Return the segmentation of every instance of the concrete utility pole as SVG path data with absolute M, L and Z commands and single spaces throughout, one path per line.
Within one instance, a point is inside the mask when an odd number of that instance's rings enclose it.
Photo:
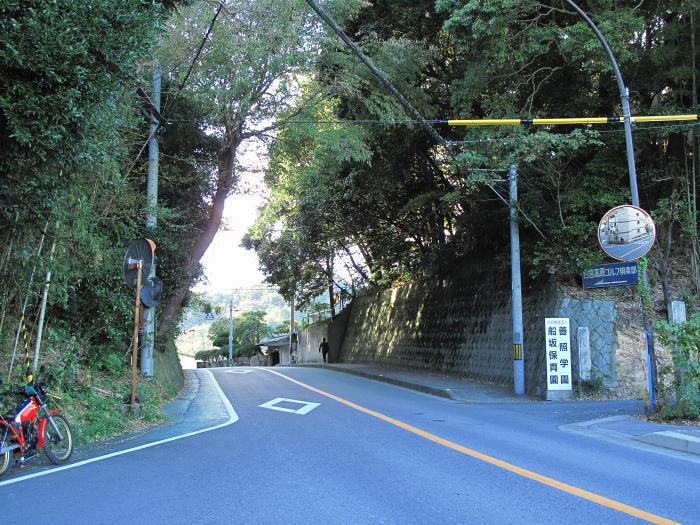
M 156 212 L 158 192 L 158 178 L 159 148 L 156 135 L 159 123 L 155 113 L 160 113 L 161 71 L 155 63 L 152 75 L 152 99 L 153 107 L 151 113 L 150 136 L 149 140 L 147 194 L 147 207 L 146 228 L 150 233 L 157 229 L 157 217 Z M 153 376 L 153 358 L 155 342 L 155 308 L 144 308 L 144 319 L 142 337 L 141 373 L 146 376 Z M 144 278 L 156 278 L 156 261 L 154 256 L 150 274 Z
M 512 293 L 512 313 L 513 347 L 514 393 L 522 396 L 525 392 L 524 367 L 524 347 L 522 301 L 519 234 L 519 227 L 517 221 L 517 173 L 516 166 L 512 165 L 509 169 L 509 205 L 510 227 L 511 253 Z
M 293 347 L 292 343 L 292 339 L 294 331 L 295 319 L 295 301 L 293 296 L 292 298 L 290 308 L 290 317 L 289 340 L 289 353 L 290 363 L 291 365 Z
M 232 359 L 233 332 L 233 294 L 229 302 L 229 332 L 228 359 L 227 366 L 231 367 Z

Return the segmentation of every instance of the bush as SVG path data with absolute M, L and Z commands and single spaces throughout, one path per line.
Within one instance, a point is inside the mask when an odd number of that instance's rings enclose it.
M 671 348 L 673 367 L 659 367 L 659 412 L 662 417 L 668 419 L 698 419 L 700 415 L 700 406 L 698 402 L 698 395 L 700 391 L 700 313 L 695 313 L 685 322 L 677 324 L 660 321 L 655 326 L 661 342 Z
M 99 369 L 104 371 L 111 375 L 116 375 L 122 371 L 124 366 L 124 362 L 122 358 L 119 354 L 113 352 L 109 352 L 100 356 L 96 361 L 96 365 Z

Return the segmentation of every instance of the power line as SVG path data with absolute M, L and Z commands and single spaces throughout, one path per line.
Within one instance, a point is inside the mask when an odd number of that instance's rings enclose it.
M 536 134 L 524 136 L 519 135 L 508 137 L 489 138 L 468 140 L 452 140 L 448 143 L 455 145 L 469 145 L 495 143 L 502 143 L 522 140 L 526 137 L 536 136 Z M 649 126 L 637 127 L 634 129 L 635 133 L 642 133 L 657 130 L 671 130 L 681 128 L 688 129 L 693 127 L 700 126 L 700 123 L 688 123 L 686 124 L 682 124 L 658 126 Z M 624 130 L 620 129 L 616 129 L 614 130 L 595 130 L 595 134 L 611 134 L 624 133 Z
M 180 84 L 172 99 L 168 101 L 162 113 L 166 114 L 167 110 L 171 108 L 174 104 L 187 81 L 212 31 L 215 23 L 221 11 L 224 7 L 224 1 L 219 1 L 217 10 L 212 19 L 199 47 L 198 48 L 196 53 L 188 68 L 188 70 L 184 78 Z
M 323 9 L 318 6 L 314 0 L 305 0 L 308 5 L 314 10 L 323 21 L 327 23 L 348 47 L 370 70 L 380 81 L 391 94 L 396 98 L 399 103 L 409 114 L 413 116 L 425 131 L 439 144 L 446 145 L 446 141 L 405 98 L 396 88 L 362 51 L 342 30 L 337 24 Z
M 441 121 L 440 123 L 452 126 L 526 126 L 551 125 L 600 124 L 615 124 L 624 123 L 625 117 L 611 116 L 613 117 L 580 117 L 546 118 L 490 119 L 450 119 Z M 648 116 L 644 115 L 631 117 L 629 119 L 632 123 L 651 122 L 663 122 L 696 121 L 700 120 L 700 115 L 696 114 L 684 114 L 682 115 L 656 115 Z

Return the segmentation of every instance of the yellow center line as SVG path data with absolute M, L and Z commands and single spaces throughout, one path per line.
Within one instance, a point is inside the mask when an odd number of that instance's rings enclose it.
M 403 422 L 314 387 L 278 372 L 267 369 L 263 369 L 304 388 L 356 410 L 376 418 L 453 450 L 516 474 L 564 492 L 646 521 L 655 524 L 678 524 L 678 522 L 656 515 L 580 488 L 537 473 L 463 446 Z

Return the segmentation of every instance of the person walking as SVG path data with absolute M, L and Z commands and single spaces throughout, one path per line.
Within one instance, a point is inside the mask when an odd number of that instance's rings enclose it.
M 319 352 L 322 352 L 323 360 L 324 363 L 327 363 L 327 356 L 329 352 L 329 345 L 325 337 L 324 337 L 322 342 L 320 343 L 319 348 Z

